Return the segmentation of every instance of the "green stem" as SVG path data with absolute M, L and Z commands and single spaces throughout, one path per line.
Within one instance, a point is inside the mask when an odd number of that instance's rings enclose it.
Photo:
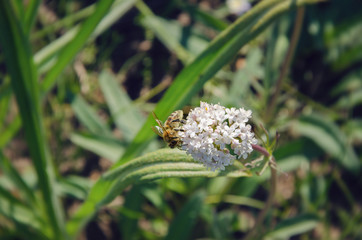
M 171 79 L 166 79 L 162 81 L 158 84 L 158 85 L 151 89 L 151 90 L 134 101 L 135 104 L 143 104 L 153 97 L 155 96 L 167 88 L 171 83 Z
M 305 7 L 299 7 L 297 11 L 295 22 L 293 29 L 293 33 L 291 39 L 291 40 L 286 56 L 282 65 L 281 72 L 277 81 L 275 90 L 274 94 L 273 94 L 266 112 L 266 118 L 268 123 L 273 118 L 277 102 L 278 99 L 280 94 L 284 79 L 285 79 L 291 64 L 300 35 L 305 11 Z
M 245 240 L 254 239 L 258 239 L 256 236 L 259 234 L 267 213 L 268 213 L 271 208 L 273 203 L 276 190 L 276 180 L 277 175 L 276 170 L 274 167 L 270 166 L 271 175 L 270 188 L 269 195 L 266 201 L 266 203 L 264 207 L 261 211 L 258 216 L 255 224 L 253 228 L 247 235 L 244 239 Z
M 40 30 L 36 32 L 30 36 L 30 40 L 33 41 L 41 38 L 45 36 L 50 33 L 53 33 L 58 30 L 64 27 L 69 26 L 75 25 L 76 22 L 88 17 L 89 16 L 94 13 L 96 7 L 95 4 L 93 4 L 72 14 L 68 16 L 67 16 L 60 20 L 50 25 L 46 26 Z
M 273 162 L 275 162 L 275 158 L 264 148 L 258 145 L 252 145 L 253 149 L 256 151 L 269 158 L 269 168 L 271 172 L 270 188 L 269 195 L 267 199 L 263 209 L 261 211 L 258 216 L 255 224 L 251 231 L 249 232 L 243 240 L 256 239 L 258 239 L 258 235 L 260 234 L 260 230 L 267 214 L 271 208 L 273 203 L 276 190 L 277 176 L 277 170 L 272 165 Z

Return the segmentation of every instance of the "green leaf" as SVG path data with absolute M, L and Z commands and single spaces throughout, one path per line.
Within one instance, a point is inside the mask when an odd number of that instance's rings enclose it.
M 38 231 L 38 232 L 48 236 L 49 238 L 49 233 L 50 229 L 45 225 L 42 223 L 42 219 L 40 219 L 36 216 L 34 214 L 34 209 L 29 208 L 22 205 L 20 205 L 6 199 L 1 195 L 0 198 L 0 214 L 13 221 L 16 223 L 23 225 L 29 226 Z
M 237 222 L 236 221 L 236 218 L 237 212 L 230 209 L 229 210 L 225 210 L 220 212 L 221 213 L 214 213 L 213 215 L 211 228 L 212 234 L 214 239 L 232 239 L 233 232 L 232 227 L 233 229 L 233 223 Z
M 345 130 L 347 137 L 348 135 L 349 142 L 354 142 L 359 143 L 357 142 L 362 142 L 362 119 L 360 118 L 358 119 L 349 120 L 344 127 L 344 132 Z
M 57 182 L 56 188 L 57 186 L 57 191 L 62 195 L 68 195 L 73 197 L 77 199 L 84 200 L 86 197 L 89 190 L 91 186 L 91 183 L 89 179 L 77 176 L 67 176 L 66 178 L 62 178 L 59 182 Z
M 182 108 L 190 99 L 194 95 L 203 87 L 204 83 L 212 77 L 227 63 L 235 56 L 240 48 L 253 39 L 266 29 L 270 24 L 282 14 L 292 9 L 296 6 L 303 5 L 307 3 L 314 3 L 318 1 L 309 1 L 304 0 L 294 1 L 284 0 L 286 1 L 271 0 L 269 1 L 262 1 L 241 17 L 233 24 L 217 36 L 201 54 L 188 66 L 179 74 L 156 107 L 155 112 L 161 120 L 165 119 L 173 110 Z M 151 126 L 155 124 L 153 117 L 150 115 L 130 146 L 115 167 L 128 161 L 137 155 L 140 149 L 143 149 L 155 135 L 151 130 Z
M 287 239 L 289 239 L 293 236 L 307 232 L 315 228 L 319 222 L 319 220 L 316 216 L 312 215 L 303 215 L 292 218 L 284 220 L 279 223 L 274 230 L 269 233 L 265 236 L 265 240 Z
M 348 109 L 352 109 L 361 105 L 362 103 L 362 88 L 361 88 L 339 98 L 338 102 L 336 104 L 337 107 L 343 110 Z
M 18 131 L 20 128 L 22 124 L 21 119 L 19 115 L 17 115 L 9 125 L 7 125 L 5 129 L 0 135 L 0 148 L 4 147 L 14 136 Z
M 71 105 L 77 118 L 94 134 L 97 134 L 101 136 L 112 136 L 111 130 L 108 127 L 99 117 L 94 109 L 89 105 L 87 103 L 80 95 L 77 95 L 74 100 L 73 100 Z
M 39 186 L 42 192 L 47 220 L 46 222 L 50 225 L 52 230 L 51 235 L 54 239 L 58 239 L 64 236 L 63 226 L 64 222 L 62 214 L 61 204 L 59 203 L 51 186 L 54 180 L 54 173 L 52 167 L 52 163 L 50 159 L 41 116 L 37 74 L 35 65 L 34 65 L 31 51 L 30 44 L 24 33 L 23 28 L 17 20 L 13 9 L 8 1 L 0 1 L 0 44 L 4 55 L 5 63 L 11 79 L 12 88 L 15 94 L 23 124 L 26 139 L 29 151 L 37 173 L 38 181 Z
M 340 164 L 350 171 L 357 174 L 360 168 L 360 164 L 358 159 L 352 147 L 347 143 L 345 135 L 343 133 L 336 124 L 324 117 L 316 114 L 312 114 L 314 115 L 303 116 L 298 119 L 293 125 L 293 129 L 303 136 L 310 138 L 313 141 L 325 151 L 325 153 L 336 158 Z
M 141 24 L 146 28 L 152 31 L 169 50 L 174 52 L 183 63 L 187 63 L 206 48 L 208 41 L 204 38 L 200 37 L 192 28 L 188 27 L 184 27 L 177 21 L 170 21 L 154 15 L 144 4 L 138 4 L 138 7 L 144 16 L 140 20 Z M 224 30 L 226 27 L 224 24 Z
M 68 45 L 77 34 L 79 30 L 79 25 L 70 30 L 60 38 L 54 41 L 42 49 L 36 54 L 34 56 L 34 60 L 37 66 L 42 66 L 46 64 L 46 68 L 53 66 L 57 62 L 55 57 L 64 47 Z M 117 0 L 111 10 L 102 20 L 98 25 L 92 34 L 88 41 L 97 37 L 108 28 L 122 16 L 132 7 L 136 0 Z M 10 123 L 10 124 L 3 133 L 0 134 L 0 147 L 5 146 L 6 143 L 17 133 L 21 126 L 21 122 L 19 117 L 16 117 L 14 121 Z M 43 86 L 43 90 L 44 88 L 50 90 L 51 85 L 53 85 L 56 79 L 53 79 L 53 81 L 47 82 L 48 86 Z M 10 87 L 8 84 L 6 89 L 10 91 Z M 44 82 L 40 83 L 44 85 Z
M 22 1 L 20 0 L 13 0 L 15 1 L 11 1 L 11 4 L 13 11 L 15 14 L 13 16 L 15 20 L 16 17 L 16 19 L 21 25 L 22 27 L 25 22 L 24 5 Z
M 131 190 L 125 194 L 125 202 L 123 206 L 120 210 L 119 224 L 119 228 L 122 234 L 122 239 L 139 239 L 140 231 L 138 225 L 138 219 L 143 216 L 143 212 L 141 208 L 141 205 L 144 200 L 144 196 L 141 194 L 142 186 L 136 185 L 131 188 Z
M 23 179 L 20 175 L 18 171 L 14 168 L 9 160 L 5 157 L 1 151 L 0 152 L 0 168 L 3 174 L 12 180 L 13 184 L 19 189 L 21 194 L 23 195 L 23 199 L 27 201 L 29 205 L 35 202 L 35 196 L 33 191 L 30 187 Z
M 335 86 L 333 88 L 330 93 L 332 97 L 337 97 L 338 95 L 342 95 L 342 96 L 354 91 L 362 89 L 362 80 L 361 82 L 362 74 L 362 67 L 358 69 L 350 72 L 347 76 L 342 78 L 339 83 Z
M 183 151 L 172 149 L 162 149 L 142 156 L 109 171 L 101 177 L 101 181 L 97 181 L 90 191 L 86 200 L 67 224 L 67 231 L 71 236 L 75 236 L 81 228 L 101 207 L 110 202 L 128 186 L 135 183 L 147 182 L 162 178 L 177 177 L 214 177 L 218 176 L 239 177 L 251 176 L 239 162 L 235 162 L 234 166 L 229 166 L 225 171 L 215 172 L 208 170 L 201 164 L 196 162 Z
M 49 64 L 53 67 L 56 62 L 56 56 L 68 45 L 69 45 L 78 34 L 80 30 L 80 26 L 78 25 L 69 30 L 64 35 L 50 43 L 35 54 L 34 59 L 38 67 Z M 94 30 L 91 36 L 85 40 L 88 42 L 92 40 L 98 36 L 111 26 L 115 22 L 121 17 L 132 7 L 136 0 L 117 0 L 114 4 L 109 12 L 100 22 Z M 54 84 L 55 80 L 46 83 L 47 86 L 43 86 L 43 89 L 50 89 L 52 84 Z M 91 10 L 96 8 L 95 4 L 91 6 L 93 6 Z
M 131 100 L 127 94 L 116 81 L 115 77 L 108 72 L 103 70 L 99 77 L 100 85 L 108 106 L 110 109 L 112 117 L 117 127 L 121 132 L 123 138 L 127 141 L 131 141 L 141 127 L 144 122 L 144 118 L 139 110 L 133 105 Z
M 100 156 L 110 160 L 110 161 L 115 162 L 117 161 L 124 151 L 125 147 L 125 144 L 113 138 L 90 134 L 81 134 L 73 133 L 70 138 L 72 142 L 81 147 L 87 150 L 97 154 Z
M 29 34 L 33 25 L 34 25 L 36 18 L 36 16 L 38 12 L 38 8 L 41 2 L 40 0 L 29 0 L 28 3 L 25 13 L 25 28 L 24 30 L 26 34 Z
M 66 28 L 70 26 L 75 26 L 77 22 L 83 20 L 93 14 L 95 10 L 96 4 L 92 4 L 85 7 L 74 12 L 69 13 L 61 19 L 57 20 L 50 25 L 43 26 L 41 29 L 36 29 L 36 31 L 31 33 L 30 40 L 33 41 L 38 40 L 43 38 L 60 30 Z M 50 45 L 52 44 L 51 42 Z
M 190 235 L 198 217 L 199 217 L 202 207 L 206 193 L 202 192 L 198 192 L 192 195 L 188 201 L 177 214 L 174 218 L 169 227 L 167 235 L 164 239 L 167 240 L 180 240 L 189 239 Z
M 67 45 L 63 48 L 58 57 L 56 62 L 44 78 L 43 83 L 44 90 L 48 90 L 52 85 L 52 84 L 59 75 L 81 49 L 87 41 L 92 33 L 113 4 L 114 0 L 104 0 L 98 2 L 96 8 L 95 12 L 83 23 L 73 40 Z
M 191 5 L 190 5 L 186 7 L 185 6 L 185 11 L 189 12 L 192 18 L 193 18 L 197 21 L 204 23 L 204 24 L 213 28 L 216 30 L 221 31 L 226 29 L 230 23 L 226 22 L 223 20 L 217 18 L 211 13 L 206 12 L 199 8 L 200 7 L 195 7 Z
M 22 201 L 14 196 L 9 189 L 3 188 L 1 185 L 0 188 L 0 196 L 4 199 L 14 204 L 15 205 L 19 205 L 25 207 L 30 207 L 28 206 Z
M 323 152 L 319 147 L 315 145 L 313 141 L 307 138 L 298 138 L 298 139 L 290 141 L 289 141 L 283 145 L 277 147 L 277 148 L 273 154 L 277 161 L 287 158 L 295 156 L 302 155 L 307 159 L 311 159 L 320 157 L 323 153 Z
M 290 21 L 289 16 L 285 17 L 279 22 L 274 25 L 270 34 L 267 46 L 268 46 L 266 55 L 265 72 L 265 77 L 263 81 L 265 85 L 265 89 L 268 89 L 275 85 L 276 80 L 280 73 L 280 68 L 283 60 L 284 60 L 288 45 L 289 46 L 287 34 Z
M 8 80 L 10 79 L 6 79 L 0 88 L 0 129 L 1 131 L 4 127 L 4 124 L 10 107 L 11 91 L 11 89 L 6 86 L 10 84 Z M 1 133 L 0 135 L 1 137 Z
M 160 40 L 164 43 L 166 47 L 175 52 L 178 57 L 182 62 L 187 63 L 190 58 L 191 57 L 189 53 L 180 43 L 177 38 L 174 34 L 180 35 L 178 30 L 182 30 L 180 28 L 176 29 L 169 28 L 171 24 L 167 21 L 159 17 L 155 16 L 147 11 L 143 11 L 144 16 L 141 20 L 142 25 L 151 30 L 155 33 Z M 142 12 L 142 8 L 138 7 L 140 8 Z M 169 32 L 170 29 L 172 33 Z

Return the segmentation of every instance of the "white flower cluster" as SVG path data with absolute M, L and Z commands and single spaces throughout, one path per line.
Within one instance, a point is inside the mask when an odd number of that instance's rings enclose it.
M 188 116 L 186 122 L 183 126 L 184 132 L 180 132 L 179 134 L 183 143 L 182 148 L 195 159 L 201 161 L 205 166 L 213 171 L 217 169 L 225 170 L 225 166 L 231 165 L 235 159 L 247 158 L 248 154 L 252 152 L 252 144 L 258 144 L 251 130 L 251 126 L 247 124 L 252 112 L 249 110 L 247 111 L 242 108 L 238 109 L 234 108 L 229 109 L 217 104 L 216 105 L 201 102 L 199 107 L 192 110 Z

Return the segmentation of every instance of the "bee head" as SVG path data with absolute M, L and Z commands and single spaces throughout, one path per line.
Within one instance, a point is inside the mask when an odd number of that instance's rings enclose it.
M 178 142 L 174 140 L 170 141 L 172 142 L 169 142 L 168 146 L 171 148 L 175 148 L 178 144 Z

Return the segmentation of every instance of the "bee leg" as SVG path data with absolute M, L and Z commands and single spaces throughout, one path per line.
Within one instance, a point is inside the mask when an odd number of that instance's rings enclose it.
M 162 121 L 161 121 L 157 119 L 156 120 L 156 121 L 159 126 L 163 126 L 163 125 Z

